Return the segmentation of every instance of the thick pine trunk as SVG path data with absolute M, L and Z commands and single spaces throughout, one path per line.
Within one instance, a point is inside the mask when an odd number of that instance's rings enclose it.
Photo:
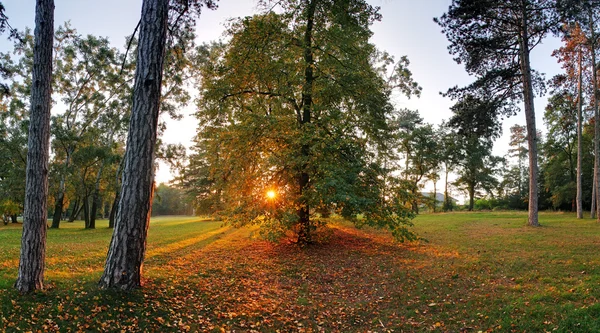
M 121 195 L 113 235 L 110 245 L 103 275 L 98 283 L 101 288 L 112 288 L 124 290 L 130 290 L 141 286 L 141 275 L 146 246 L 147 233 L 151 210 L 154 172 L 153 167 L 161 91 L 162 73 L 165 50 L 169 0 L 144 0 L 142 9 L 132 111 L 126 148 Z
M 538 175 L 537 146 L 538 140 L 535 119 L 534 98 L 531 74 L 529 44 L 528 27 L 526 1 L 523 1 L 521 21 L 522 19 L 520 42 L 520 64 L 522 76 L 523 91 L 525 115 L 526 117 L 527 137 L 529 152 L 529 180 L 528 225 L 533 226 L 539 226 L 538 215 Z
M 303 107 L 300 127 L 306 132 L 309 123 L 311 122 L 312 104 L 312 98 L 314 82 L 314 77 L 313 70 L 314 64 L 312 44 L 312 40 L 314 20 L 314 15 L 317 1 L 313 0 L 308 3 L 307 14 L 306 18 L 307 22 L 304 38 L 304 57 L 305 75 L 302 95 Z M 310 148 L 309 143 L 303 142 L 301 149 L 301 154 L 304 161 L 299 177 L 299 186 L 300 202 L 298 212 L 299 222 L 298 243 L 303 244 L 311 243 L 312 239 L 311 235 L 312 227 L 310 220 L 310 214 L 309 205 L 305 193 L 309 186 L 309 175 L 307 171 Z
M 578 56 L 578 94 L 577 98 L 578 102 L 577 108 L 577 158 L 576 181 L 577 185 L 576 202 L 576 210 L 578 219 L 583 219 L 583 210 L 582 201 L 583 197 L 582 186 L 582 157 L 583 153 L 582 132 L 582 101 L 583 97 L 582 92 L 582 55 L 581 44 L 580 46 Z
M 43 288 L 43 283 L 45 263 L 47 217 L 48 173 L 51 99 L 52 59 L 54 32 L 54 0 L 37 0 L 35 22 L 32 81 L 31 92 L 31 105 L 26 172 L 26 186 L 23 218 L 24 217 L 18 276 L 14 287 L 22 294 Z

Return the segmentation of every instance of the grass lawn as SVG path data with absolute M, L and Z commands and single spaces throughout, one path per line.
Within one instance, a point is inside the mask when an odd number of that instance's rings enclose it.
M 458 213 L 421 215 L 415 219 L 415 231 L 430 242 L 415 244 L 397 244 L 386 233 L 374 230 L 357 230 L 344 223 L 333 223 L 322 244 L 303 249 L 286 242 L 274 244 L 254 239 L 255 229 L 222 227 L 221 223 L 188 217 L 156 218 L 151 223 L 144 271 L 144 289 L 130 293 L 99 291 L 95 285 L 101 274 L 111 234 L 104 221 L 99 221 L 97 230 L 84 230 L 81 222 L 62 224 L 60 230 L 48 230 L 46 279 L 48 290 L 23 297 L 12 288 L 17 272 L 21 226 L 0 226 L 0 332 L 24 331 L 63 332 L 92 331 L 191 332 L 368 332 L 416 332 L 427 331 L 450 332 L 545 332 L 600 332 L 600 225 L 590 219 L 576 220 L 573 214 L 541 213 L 541 228 L 525 227 L 527 213 L 488 213 Z

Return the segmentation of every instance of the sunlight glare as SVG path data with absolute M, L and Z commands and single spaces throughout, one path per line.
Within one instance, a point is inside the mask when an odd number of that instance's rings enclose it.
M 276 192 L 273 190 L 269 190 L 268 192 L 267 190 L 266 196 L 267 194 L 267 198 L 272 199 L 274 199 L 276 195 Z

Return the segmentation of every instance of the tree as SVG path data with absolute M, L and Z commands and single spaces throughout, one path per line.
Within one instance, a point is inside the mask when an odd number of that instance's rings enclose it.
M 31 108 L 26 173 L 26 187 L 23 220 L 24 220 L 18 276 L 15 285 L 16 289 L 23 293 L 43 289 L 43 281 L 45 265 L 46 219 L 47 210 L 49 149 L 52 71 L 52 60 L 54 28 L 54 0 L 39 0 L 36 4 L 36 22 L 31 94 Z
M 491 117 L 495 119 L 499 113 L 510 114 L 515 113 L 516 103 L 523 100 L 526 120 L 529 154 L 529 210 L 528 225 L 538 226 L 538 179 L 537 134 L 533 101 L 535 84 L 539 87 L 542 83 L 532 70 L 529 59 L 531 51 L 558 22 L 555 1 L 547 0 L 453 0 L 446 14 L 435 20 L 442 28 L 451 44 L 449 48 L 450 53 L 456 56 L 455 60 L 459 63 L 464 63 L 467 72 L 477 76 L 477 80 L 468 87 L 451 89 L 448 94 L 455 97 L 475 92 L 482 96 L 488 96 L 507 106 L 503 109 L 495 108 L 489 109 Z
M 528 168 L 525 164 L 525 160 L 528 156 L 527 141 L 527 130 L 525 126 L 521 125 L 513 125 L 510 129 L 510 139 L 509 144 L 508 157 L 517 160 L 516 171 L 513 175 L 516 179 L 517 186 L 516 190 L 516 194 L 520 199 L 527 198 L 527 194 L 529 186 L 526 182 L 528 172 Z
M 598 40 L 598 13 L 600 9 L 600 2 L 592 0 L 564 0 L 566 10 L 562 13 L 564 20 L 571 24 L 577 25 L 581 29 L 581 33 L 573 44 L 583 44 L 587 51 L 588 59 L 591 63 L 591 92 L 590 96 L 594 112 L 594 172 L 593 174 L 594 184 L 592 192 L 592 218 L 596 217 L 600 222 L 600 204 L 600 198 L 597 194 L 600 181 L 600 117 L 598 99 L 600 96 L 598 88 L 597 67 L 596 59 L 599 45 Z
M 280 2 L 281 14 L 270 12 L 233 21 L 227 33 L 231 37 L 227 44 L 215 45 L 200 55 L 201 88 L 198 115 L 203 138 L 196 140 L 204 145 L 200 151 L 219 153 L 193 157 L 208 157 L 206 162 L 211 174 L 206 183 L 214 183 L 212 194 L 220 197 L 226 219 L 233 224 L 258 223 L 272 227 L 274 237 L 293 229 L 300 244 L 310 243 L 314 231 L 319 222 L 310 213 L 331 208 L 360 225 L 364 223 L 387 227 L 400 237 L 406 232 L 406 213 L 402 210 L 396 214 L 383 196 L 384 171 L 378 160 L 391 136 L 390 119 L 394 111 L 388 99 L 393 86 L 405 86 L 409 95 L 418 89 L 406 67 L 406 58 L 395 64 L 389 55 L 377 51 L 369 41 L 371 23 L 380 18 L 377 9 L 362 1 L 337 2 L 314 0 Z M 277 189 L 277 205 L 270 204 L 264 196 L 268 189 Z
M 123 183 L 115 227 L 108 254 L 104 272 L 99 282 L 100 288 L 115 288 L 125 290 L 133 289 L 141 286 L 141 269 L 144 256 L 153 190 L 153 170 L 154 154 L 157 131 L 159 106 L 161 95 L 162 73 L 167 34 L 168 0 L 144 0 L 142 8 L 139 43 L 134 86 L 133 104 L 126 150 Z
M 53 147 L 55 158 L 61 166 L 56 168 L 58 185 L 56 193 L 52 228 L 58 228 L 63 214 L 67 177 L 74 171 L 72 167 L 73 157 L 84 144 L 99 143 L 94 137 L 105 135 L 110 138 L 106 144 L 111 147 L 114 138 L 124 129 L 123 120 L 128 114 L 119 111 L 128 108 L 130 97 L 130 66 L 116 49 L 111 48 L 108 39 L 89 35 L 84 38 L 67 24 L 56 31 L 56 37 L 61 46 L 57 48 L 56 85 L 55 93 L 60 94 L 62 102 L 66 105 L 66 111 L 52 118 Z M 104 131 L 94 131 L 108 121 L 111 126 L 105 126 Z
M 577 185 L 577 164 L 576 157 L 577 153 L 576 142 L 578 135 L 576 97 L 568 92 L 562 91 L 557 91 L 549 100 L 544 117 L 545 121 L 548 126 L 548 138 L 545 144 L 546 160 L 546 164 L 544 168 L 546 175 L 546 187 L 552 194 L 552 203 L 554 208 L 558 208 L 563 205 L 567 205 L 571 211 L 576 211 L 578 194 Z
M 459 138 L 457 132 L 447 123 L 443 123 L 440 127 L 439 131 L 440 135 L 440 160 L 444 167 L 444 201 L 442 207 L 442 211 L 452 211 L 454 204 L 450 195 L 449 194 L 449 174 L 457 167 L 460 160 L 460 153 Z

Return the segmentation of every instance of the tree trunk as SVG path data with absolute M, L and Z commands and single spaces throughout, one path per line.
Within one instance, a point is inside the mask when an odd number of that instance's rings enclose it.
M 69 217 L 68 222 L 74 222 L 79 214 L 81 210 L 82 206 L 81 205 L 81 199 L 79 198 L 78 197 L 73 205 L 73 208 Z
M 474 185 L 469 185 L 469 190 L 468 188 L 469 196 L 469 204 L 468 211 L 473 211 L 474 207 Z
M 67 149 L 67 154 L 64 165 L 63 169 L 63 173 L 61 176 L 60 184 L 54 211 L 53 219 L 51 228 L 59 228 L 61 219 L 63 212 L 64 199 L 65 187 L 65 179 L 67 170 L 70 164 L 71 148 Z
M 116 211 L 117 213 L 119 198 L 120 200 L 119 192 L 117 191 L 115 195 L 115 198 L 112 205 L 109 216 L 109 228 L 114 228 L 115 223 Z
M 448 210 L 452 211 L 451 199 L 450 198 L 448 192 L 448 179 L 449 171 L 446 165 L 445 175 L 445 179 L 444 198 L 444 204 L 443 209 L 444 211 L 448 211 Z
M 583 153 L 582 132 L 582 101 L 583 97 L 582 92 L 582 47 L 580 44 L 578 55 L 578 94 L 577 98 L 578 102 L 577 108 L 577 166 L 576 181 L 577 185 L 576 204 L 577 218 L 582 220 L 583 216 L 583 210 L 582 201 L 583 197 L 582 186 L 582 157 Z
M 17 216 L 17 214 L 13 214 L 12 216 L 11 214 L 11 222 L 14 224 L 18 223 Z
M 590 49 L 592 64 L 592 76 L 594 117 L 595 121 L 594 127 L 595 131 L 594 142 L 594 156 L 595 164 L 594 175 L 595 177 L 594 184 L 596 188 L 596 217 L 600 223 L 600 196 L 597 191 L 600 185 L 600 114 L 598 108 L 598 100 L 599 96 L 598 91 L 598 86 L 596 64 L 596 38 L 594 26 L 593 13 L 591 6 L 589 12 L 589 20 L 591 37 L 590 40 Z
M 529 196 L 528 209 L 529 213 L 528 220 L 528 225 L 533 226 L 539 226 L 538 215 L 538 176 L 537 145 L 538 141 L 535 120 L 534 99 L 530 63 L 528 27 L 526 1 L 523 0 L 522 5 L 521 30 L 520 41 L 520 64 L 522 76 L 524 105 L 526 120 L 527 134 L 529 153 Z
M 36 0 L 36 7 L 31 95 L 31 109 L 28 139 L 28 146 L 26 170 L 26 188 L 25 192 L 23 229 L 18 274 L 15 287 L 20 293 L 27 293 L 36 290 L 43 289 L 45 261 L 47 218 L 48 173 L 50 127 L 52 66 L 52 58 L 54 34 L 54 0 Z
M 88 229 L 90 225 L 90 214 L 89 200 L 89 196 L 86 194 L 83 201 L 84 222 L 85 228 Z
M 308 3 L 307 14 L 306 18 L 307 22 L 304 38 L 304 59 L 305 73 L 302 96 L 303 106 L 301 121 L 299 125 L 305 132 L 308 126 L 305 126 L 311 122 L 312 103 L 312 98 L 314 81 L 313 70 L 314 64 L 312 44 L 312 39 L 314 20 L 314 15 L 316 7 L 316 0 L 313 0 Z M 311 236 L 312 226 L 310 222 L 310 214 L 308 199 L 303 195 L 309 186 L 309 175 L 307 170 L 310 151 L 310 147 L 308 143 L 302 142 L 301 153 L 303 161 L 299 177 L 299 189 L 300 199 L 298 211 L 299 223 L 298 244 L 307 244 L 312 241 Z
M 63 182 L 62 180 L 60 185 L 63 189 L 59 189 L 59 192 L 56 200 L 53 217 L 51 228 L 55 228 L 57 229 L 59 228 L 63 210 L 64 198 L 64 180 Z
M 142 8 L 132 110 L 129 131 L 124 159 L 125 163 L 121 193 L 113 235 L 110 245 L 103 275 L 99 282 L 99 287 L 126 290 L 141 287 L 141 275 L 146 246 L 146 241 L 152 203 L 154 172 L 153 168 L 161 92 L 162 72 L 166 40 L 169 0 L 144 0 Z
M 434 185 L 433 192 L 433 213 L 437 212 L 436 211 L 437 199 L 437 182 L 434 178 L 433 185 Z M 436 179 L 438 176 L 439 175 L 436 175 Z
M 96 221 L 97 208 L 99 203 L 99 199 L 100 183 L 102 172 L 104 168 L 105 164 L 105 161 L 103 161 L 99 169 L 95 182 L 94 190 L 92 196 L 92 207 L 91 207 L 89 227 L 91 229 L 95 229 Z
M 596 176 L 594 173 L 593 180 L 592 193 L 591 200 L 591 204 L 590 217 L 593 219 L 597 218 L 596 217 Z M 595 171 L 596 167 L 596 165 L 594 168 Z

